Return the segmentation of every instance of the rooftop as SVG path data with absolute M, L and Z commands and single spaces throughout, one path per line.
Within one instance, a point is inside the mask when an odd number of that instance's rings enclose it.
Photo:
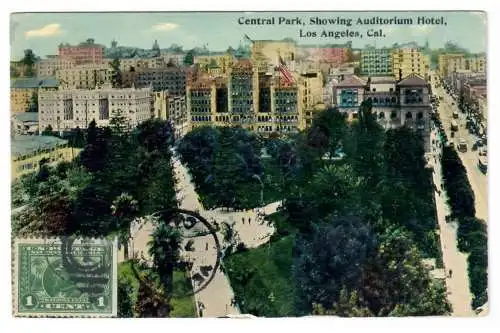
M 45 78 L 20 78 L 13 80 L 11 80 L 11 88 L 25 89 L 34 88 L 54 88 L 58 87 L 59 83 L 57 79 L 52 77 L 49 77 Z
M 38 113 L 36 112 L 21 112 L 19 113 L 15 113 L 12 117 L 21 122 L 38 122 Z
M 11 153 L 12 157 L 19 157 L 30 154 L 43 149 L 51 149 L 61 145 L 65 145 L 68 141 L 56 137 L 50 136 L 37 136 L 20 135 L 14 136 L 11 140 Z
M 339 82 L 338 87 L 361 87 L 365 86 L 366 82 L 357 76 L 355 75 L 351 75 L 347 77 L 343 80 L 344 81 Z
M 391 76 L 374 76 L 370 77 L 370 82 L 373 84 L 391 83 L 395 83 L 395 79 Z
M 408 76 L 400 81 L 398 84 L 400 86 L 427 86 L 428 84 L 428 82 L 421 77 L 413 73 Z

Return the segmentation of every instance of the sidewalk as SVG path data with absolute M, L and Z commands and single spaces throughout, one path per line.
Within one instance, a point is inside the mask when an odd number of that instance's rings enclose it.
M 476 316 L 471 307 L 472 297 L 470 292 L 469 285 L 467 255 L 459 251 L 457 247 L 457 226 L 456 222 L 446 222 L 445 216 L 449 214 L 449 209 L 446 203 L 446 193 L 443 189 L 440 194 L 435 191 L 435 195 L 436 205 L 440 235 L 441 246 L 446 277 L 445 280 L 448 293 L 448 299 L 452 307 L 452 316 Z M 439 159 L 435 163 L 432 157 L 431 162 L 434 168 L 433 179 L 437 188 L 441 189 L 441 165 Z M 452 275 L 448 275 L 451 269 Z

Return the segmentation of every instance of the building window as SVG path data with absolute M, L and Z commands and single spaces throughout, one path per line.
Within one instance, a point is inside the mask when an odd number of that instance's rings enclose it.
M 423 112 L 419 112 L 417 115 L 417 119 L 423 119 Z
M 397 113 L 394 111 L 392 112 L 391 113 L 391 119 L 395 119 L 397 117 Z
M 412 113 L 411 112 L 407 112 L 406 117 L 406 119 L 412 119 Z
M 379 119 L 384 119 L 385 117 L 385 116 L 384 112 L 380 112 L 379 115 Z

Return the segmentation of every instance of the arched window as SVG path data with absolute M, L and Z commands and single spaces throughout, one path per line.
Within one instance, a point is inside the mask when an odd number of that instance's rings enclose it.
M 384 112 L 380 112 L 379 115 L 379 119 L 384 119 L 385 117 L 385 116 Z
M 412 119 L 412 113 L 411 112 L 407 112 L 406 115 L 406 119 Z
M 418 120 L 419 119 L 423 119 L 423 112 L 419 112 L 417 115 Z
M 395 119 L 397 117 L 397 113 L 394 111 L 392 112 L 391 113 L 391 119 Z

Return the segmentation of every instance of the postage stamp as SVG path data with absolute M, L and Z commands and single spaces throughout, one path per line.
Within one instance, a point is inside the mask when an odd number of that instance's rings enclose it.
M 107 239 L 41 238 L 16 239 L 14 247 L 13 278 L 13 291 L 14 297 L 13 312 L 15 316 L 28 317 L 115 317 L 117 313 L 117 271 L 116 266 L 117 250 L 116 243 Z

